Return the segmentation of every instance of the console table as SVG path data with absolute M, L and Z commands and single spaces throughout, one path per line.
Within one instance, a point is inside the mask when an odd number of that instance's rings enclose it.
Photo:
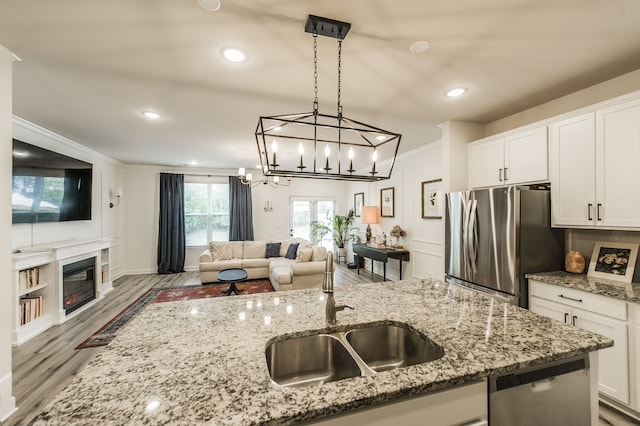
M 398 250 L 390 248 L 378 248 L 360 244 L 355 244 L 351 247 L 358 258 L 356 261 L 358 274 L 359 274 L 360 264 L 359 257 L 370 258 L 372 261 L 372 273 L 373 271 L 373 262 L 378 261 L 383 262 L 383 280 L 386 281 L 386 264 L 389 258 L 395 259 L 399 259 L 399 279 L 402 280 L 402 261 L 409 261 L 409 251 L 405 250 Z

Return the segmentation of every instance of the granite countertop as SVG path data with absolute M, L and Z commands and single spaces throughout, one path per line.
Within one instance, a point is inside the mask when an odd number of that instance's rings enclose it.
M 562 271 L 527 274 L 526 278 L 540 281 L 544 283 L 570 288 L 604 296 L 611 297 L 629 302 L 640 303 L 640 283 L 626 283 L 598 278 L 587 277 L 585 274 L 575 274 Z
M 37 417 L 34 424 L 212 424 L 221 425 L 290 424 L 478 380 L 493 374 L 506 372 L 612 346 L 610 339 L 542 317 L 517 307 L 500 302 L 473 291 L 434 280 L 407 281 L 364 284 L 335 288 L 336 304 L 347 303 L 355 309 L 337 312 L 338 324 L 329 328 L 325 321 L 325 294 L 316 289 L 151 304 L 127 325 L 119 334 Z M 445 355 L 436 361 L 383 372 L 373 376 L 352 378 L 316 386 L 293 388 L 276 386 L 270 379 L 264 353 L 268 341 L 285 334 L 302 335 L 317 331 L 345 330 L 355 324 L 394 321 L 406 323 L 425 334 L 443 348 Z

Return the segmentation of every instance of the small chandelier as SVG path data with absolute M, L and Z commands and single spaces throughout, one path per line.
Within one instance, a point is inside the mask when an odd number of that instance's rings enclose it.
M 361 181 L 378 181 L 390 178 L 397 154 L 402 135 L 354 120 L 350 119 L 343 115 L 341 101 L 341 60 L 342 42 L 351 27 L 350 23 L 309 15 L 305 27 L 305 32 L 313 34 L 314 64 L 314 93 L 313 110 L 309 112 L 272 116 L 260 116 L 255 134 L 261 163 L 265 176 L 278 176 L 327 179 Z M 321 114 L 318 109 L 318 86 L 317 41 L 318 35 L 336 38 L 338 42 L 338 72 L 337 115 Z
M 280 182 L 280 176 L 275 176 L 263 175 L 263 179 L 255 180 L 254 181 L 252 173 L 246 173 L 245 168 L 241 167 L 238 171 L 238 176 L 242 184 L 250 186 L 252 188 L 260 184 L 267 185 L 276 188 L 279 186 L 288 186 L 291 182 L 292 178 L 288 175 L 286 182 Z

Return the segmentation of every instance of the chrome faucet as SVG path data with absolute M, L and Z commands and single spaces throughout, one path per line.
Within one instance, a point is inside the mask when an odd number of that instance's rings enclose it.
M 326 322 L 330 325 L 336 324 L 336 312 L 344 310 L 346 308 L 355 309 L 347 305 L 340 305 L 336 306 L 333 293 L 334 291 L 334 285 L 333 274 L 334 270 L 333 261 L 333 251 L 328 251 L 326 260 L 324 278 L 322 288 L 323 292 L 327 293 L 326 308 Z

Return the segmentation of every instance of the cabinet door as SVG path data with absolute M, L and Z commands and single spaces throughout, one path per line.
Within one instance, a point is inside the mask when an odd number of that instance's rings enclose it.
M 595 113 L 588 113 L 555 123 L 550 126 L 550 150 L 551 214 L 553 226 L 595 226 L 596 207 L 595 202 Z
M 572 309 L 572 321 L 577 327 L 606 336 L 614 340 L 614 346 L 598 351 L 599 363 L 599 391 L 626 404 L 630 402 L 629 385 L 628 330 L 628 323 L 576 308 Z
M 635 100 L 607 108 L 596 112 L 596 213 L 597 225 L 612 227 L 640 227 L 640 168 L 638 164 L 640 157 L 640 100 Z
M 477 142 L 469 145 L 469 184 L 470 188 L 486 187 L 504 185 L 504 180 L 503 176 L 504 170 L 504 138 L 500 138 Z
M 528 182 L 540 182 L 548 180 L 548 156 L 547 133 L 547 127 L 544 126 L 525 132 L 505 137 L 505 149 L 504 178 L 507 184 L 516 184 Z
M 529 310 L 535 313 L 561 322 L 568 323 L 571 313 L 571 308 L 559 303 L 553 302 L 533 296 L 530 299 Z

